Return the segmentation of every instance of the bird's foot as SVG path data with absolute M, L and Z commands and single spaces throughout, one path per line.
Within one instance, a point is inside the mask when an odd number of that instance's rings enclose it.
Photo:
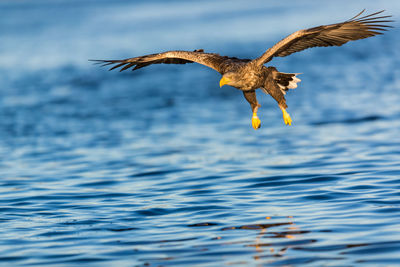
M 253 113 L 252 120 L 252 127 L 256 130 L 260 128 L 261 124 L 261 122 L 257 115 L 257 113 Z
M 282 109 L 283 114 L 283 118 L 286 125 L 291 125 L 292 121 L 292 120 L 288 112 L 284 109 Z

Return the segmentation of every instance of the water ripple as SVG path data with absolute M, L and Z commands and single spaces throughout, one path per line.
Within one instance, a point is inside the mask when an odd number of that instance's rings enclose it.
M 283 72 L 302 72 L 302 82 L 296 90 L 287 94 L 288 109 L 294 119 L 292 127 L 286 127 L 274 100 L 260 92 L 258 99 L 262 106 L 258 112 L 264 126 L 256 132 L 250 126 L 251 112 L 241 93 L 229 87 L 218 88 L 219 74 L 196 64 L 178 65 L 156 65 L 133 72 L 114 73 L 89 65 L 88 58 L 120 58 L 173 49 L 203 48 L 207 51 L 246 58 L 253 57 L 275 41 L 300 27 L 325 22 L 328 9 L 332 20 L 349 18 L 360 8 L 358 2 L 339 0 L 331 3 L 306 0 L 298 3 L 276 2 L 273 7 L 268 1 L 232 1 L 228 4 L 220 1 L 140 1 L 6 1 L 0 1 L 0 82 L 0 266 L 72 266 L 76 265 L 95 266 L 339 266 L 396 266 L 400 261 L 400 138 L 400 72 L 399 31 L 397 26 L 381 36 L 334 48 L 313 49 L 272 61 Z M 385 9 L 396 18 L 400 10 L 400 1 L 385 1 Z M 372 12 L 383 8 L 374 1 L 363 2 Z M 261 27 L 278 22 L 280 27 Z

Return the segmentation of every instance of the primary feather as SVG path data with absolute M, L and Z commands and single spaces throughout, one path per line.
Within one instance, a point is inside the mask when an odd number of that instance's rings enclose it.
M 274 57 L 284 57 L 296 52 L 315 47 L 340 46 L 350 41 L 362 39 L 374 36 L 380 34 L 390 26 L 381 23 L 387 23 L 393 21 L 386 19 L 392 16 L 377 16 L 385 11 L 384 10 L 361 17 L 359 16 L 366 10 L 364 10 L 356 16 L 344 22 L 320 26 L 297 31 L 282 40 L 269 49 L 260 57 L 256 59 L 257 64 L 264 64 L 270 61 Z

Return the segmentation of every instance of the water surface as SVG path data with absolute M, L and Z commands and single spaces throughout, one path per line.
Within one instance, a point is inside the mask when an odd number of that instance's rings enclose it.
M 212 70 L 194 64 L 182 66 L 154 66 L 135 72 L 108 72 L 90 64 L 87 59 L 123 58 L 172 49 L 200 49 L 238 57 L 255 58 L 281 38 L 300 28 L 345 20 L 366 6 L 370 12 L 384 9 L 398 18 L 400 7 L 396 1 L 361 1 L 318 4 L 312 1 L 273 4 L 260 0 L 249 4 L 245 1 L 194 2 L 180 1 L 4 1 L 0 2 L 0 83 L 0 211 L 0 265 L 9 266 L 77 265 L 94 266 L 223 266 L 355 266 L 364 265 L 394 266 L 400 263 L 400 60 L 398 26 L 383 36 L 352 43 L 339 48 L 315 49 L 272 61 L 283 72 L 302 72 L 300 87 L 286 96 L 294 126 L 285 127 L 279 108 L 271 98 L 260 93 L 262 129 L 255 131 L 250 127 L 251 111 L 240 92 L 230 87 L 218 88 L 219 75 Z

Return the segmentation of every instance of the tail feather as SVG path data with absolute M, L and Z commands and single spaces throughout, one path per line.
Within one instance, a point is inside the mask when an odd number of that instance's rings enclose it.
M 274 79 L 278 85 L 281 90 L 283 94 L 287 94 L 286 93 L 289 89 L 293 89 L 297 88 L 297 82 L 298 84 L 301 80 L 296 76 L 300 74 L 301 73 L 290 73 L 276 72 L 274 76 Z

